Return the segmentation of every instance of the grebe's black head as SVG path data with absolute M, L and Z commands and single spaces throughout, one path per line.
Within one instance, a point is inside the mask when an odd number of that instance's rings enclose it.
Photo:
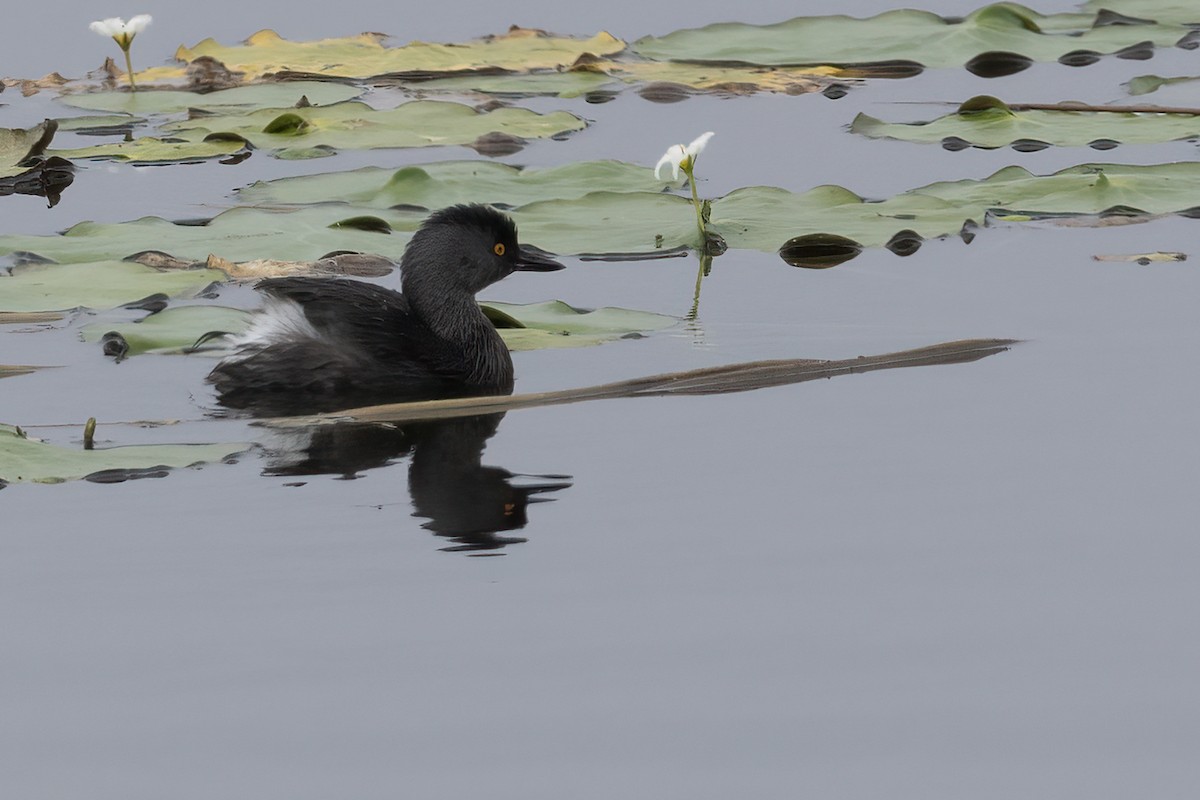
M 407 245 L 401 264 L 404 292 L 429 290 L 421 287 L 438 286 L 441 291 L 464 291 L 472 295 L 517 270 L 548 271 L 562 269 L 563 265 L 540 252 L 518 244 L 516 226 L 510 218 L 497 210 L 481 205 L 456 205 L 437 211 L 426 220 Z

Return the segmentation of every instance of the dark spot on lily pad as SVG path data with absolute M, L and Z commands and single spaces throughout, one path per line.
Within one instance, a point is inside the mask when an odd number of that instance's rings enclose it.
M 1094 140 L 1088 143 L 1088 146 L 1094 149 L 1103 151 L 1113 149 L 1119 146 L 1119 142 L 1112 139 L 1102 139 L 1104 138 Z
M 854 240 L 834 234 L 818 233 L 804 235 L 790 239 L 779 250 L 780 257 L 791 266 L 813 269 L 825 269 L 839 265 L 856 257 L 862 252 L 863 246 Z
M 470 146 L 481 155 L 492 157 L 506 156 L 514 154 L 522 150 L 526 145 L 526 139 L 499 131 L 494 131 L 479 136 Z
M 919 250 L 924 241 L 923 237 L 909 229 L 905 229 L 896 233 L 885 245 L 888 250 L 901 257 L 906 257 L 911 255 Z
M 965 68 L 974 75 L 985 78 L 991 78 L 1002 77 L 1018 73 L 1030 67 L 1033 63 L 1032 59 L 1016 53 L 1001 51 L 987 51 L 976 56 L 966 63 Z
M 952 152 L 956 152 L 971 148 L 973 145 L 968 141 L 956 136 L 949 136 L 944 138 L 941 142 L 942 147 L 947 150 Z
M 1037 152 L 1051 147 L 1049 143 L 1033 139 L 1019 139 L 1012 142 L 1011 146 L 1013 150 L 1024 153 Z
M 1117 58 L 1129 60 L 1148 60 L 1152 58 L 1154 54 L 1154 45 L 1152 41 L 1144 41 L 1129 46 L 1118 51 L 1115 54 Z
M 1082 67 L 1097 63 L 1102 58 L 1102 54 L 1095 51 L 1085 50 L 1076 50 L 1066 53 L 1058 58 L 1058 62 L 1066 66 L 1075 67 Z

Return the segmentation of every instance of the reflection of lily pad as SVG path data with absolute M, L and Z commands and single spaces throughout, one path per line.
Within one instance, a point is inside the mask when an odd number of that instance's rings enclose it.
M 120 112 L 133 115 L 168 114 L 183 112 L 192 109 L 217 109 L 242 106 L 276 108 L 294 106 L 304 98 L 312 105 L 326 105 L 349 100 L 362 94 L 362 88 L 332 82 L 303 81 L 297 82 L 258 84 L 204 93 L 170 90 L 146 90 L 135 92 L 99 92 L 65 95 L 58 100 L 72 107 L 95 111 Z
M 665 184 L 655 178 L 651 168 L 619 161 L 591 161 L 546 168 L 523 168 L 487 161 L 447 161 L 402 168 L 398 170 L 370 167 L 352 171 L 289 178 L 257 183 L 240 191 L 240 199 L 252 203 L 275 204 L 305 204 L 336 200 L 363 207 L 384 208 L 400 205 L 434 209 L 459 203 L 480 202 L 517 206 L 538 200 L 577 198 L 594 191 L 628 192 L 661 190 Z
M 1189 32 L 1178 25 L 1117 25 L 1094 28 L 1080 24 L 1088 15 L 1041 15 L 1012 2 L 982 7 L 960 20 L 949 20 L 932 13 L 908 9 L 891 11 L 866 19 L 837 16 L 802 17 L 766 26 L 726 22 L 639 40 L 632 47 L 638 54 L 656 60 L 773 65 L 856 64 L 897 60 L 913 61 L 929 67 L 958 67 L 987 52 L 1015 53 L 1037 61 L 1054 61 L 1071 52 L 1085 50 L 1107 55 L 1147 40 L 1158 46 L 1172 46 Z
M 614 54 L 624 49 L 624 43 L 604 32 L 587 39 L 552 36 L 540 31 L 514 28 L 506 34 L 458 44 L 437 44 L 413 42 L 401 47 L 386 47 L 382 36 L 375 34 L 307 42 L 290 42 L 271 30 L 258 31 L 241 45 L 224 46 L 208 38 L 192 48 L 180 47 L 175 54 L 177 60 L 188 63 L 201 56 L 214 58 L 233 70 L 246 73 L 247 80 L 278 73 L 300 74 L 320 78 L 365 78 L 395 74 L 430 75 L 487 70 L 520 71 L 566 67 L 586 53 L 599 56 Z M 177 80 L 183 77 L 184 67 L 151 68 L 138 74 L 138 81 Z
M 940 143 L 948 139 L 959 140 L 981 148 L 997 148 L 1024 141 L 1062 146 L 1084 146 L 1094 142 L 1123 143 L 1158 143 L 1200 136 L 1200 118 L 1195 115 L 1042 110 L 1013 110 L 995 97 L 979 96 L 964 102 L 957 111 L 929 122 L 913 123 L 889 123 L 860 113 L 851 124 L 851 131 L 872 138 L 890 138 L 919 143 Z
M 562 111 L 540 114 L 526 109 L 504 107 L 484 112 L 462 104 L 440 101 L 413 101 L 389 110 L 380 111 L 356 100 L 322 107 L 260 109 L 240 114 L 215 115 L 164 125 L 164 129 L 195 143 L 216 134 L 243 139 L 254 146 L 285 155 L 289 150 L 318 148 L 363 149 L 437 146 L 470 144 L 493 131 L 519 138 L 545 138 L 585 128 L 586 123 L 572 114 Z
M 97 480 L 119 480 L 124 477 L 157 476 L 166 469 L 190 466 L 201 463 L 219 461 L 247 449 L 246 444 L 203 444 L 139 445 L 89 450 L 65 448 L 28 438 L 15 426 L 0 424 L 0 482 L 27 482 L 56 483 L 88 477 Z
M 198 270 L 161 272 L 136 263 L 117 261 L 98 261 L 93 263 L 59 264 L 25 264 L 13 268 L 10 277 L 0 277 L 0 311 L 46 311 L 68 309 L 77 307 L 110 308 L 160 293 L 175 296 L 191 295 L 225 276 L 220 271 Z

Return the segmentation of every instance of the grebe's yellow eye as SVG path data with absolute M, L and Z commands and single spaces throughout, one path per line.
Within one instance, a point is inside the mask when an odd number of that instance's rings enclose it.
M 498 256 L 503 256 L 506 251 L 505 245 L 502 243 L 496 243 L 493 248 L 493 252 Z

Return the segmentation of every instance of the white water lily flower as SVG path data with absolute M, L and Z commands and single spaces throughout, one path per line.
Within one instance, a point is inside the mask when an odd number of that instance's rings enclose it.
M 681 169 L 687 175 L 691 176 L 697 156 L 703 151 L 714 132 L 709 131 L 702 134 L 686 146 L 681 144 L 671 145 L 655 166 L 655 178 L 663 181 L 662 173 L 664 167 L 670 166 L 672 173 L 672 180 L 678 181 Z
M 98 34 L 108 36 L 114 39 L 123 51 L 127 52 L 131 43 L 135 36 L 146 28 L 152 22 L 152 16 L 145 14 L 132 17 L 128 22 L 118 17 L 109 18 L 99 21 L 95 21 L 90 24 L 90 29 Z

